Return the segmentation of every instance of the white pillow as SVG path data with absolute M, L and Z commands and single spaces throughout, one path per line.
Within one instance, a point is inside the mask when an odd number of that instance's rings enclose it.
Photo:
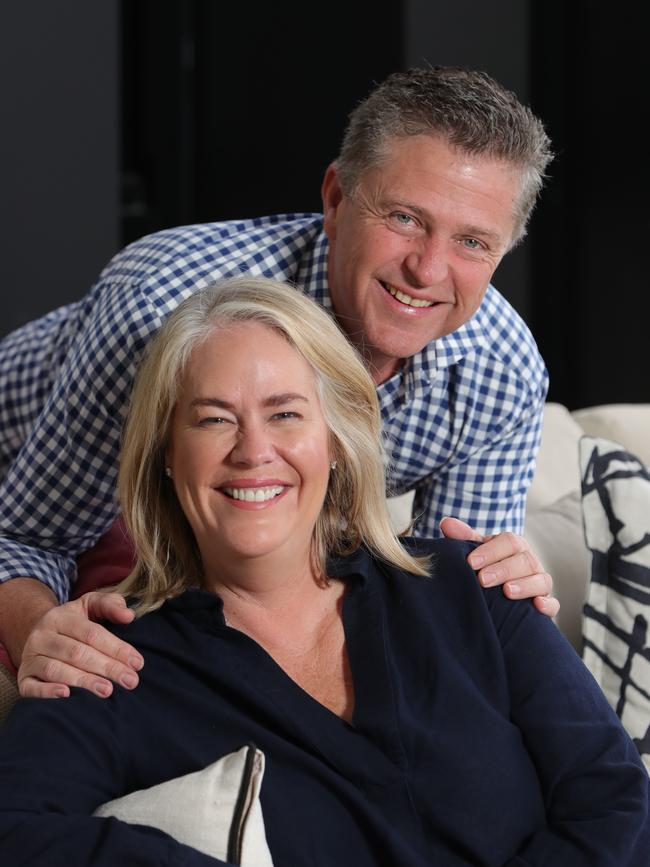
M 204 769 L 119 798 L 98 807 L 93 815 L 101 817 L 114 817 L 128 823 L 153 827 L 168 834 L 178 841 L 215 858 L 239 864 L 243 867 L 274 867 L 267 843 L 259 795 L 264 771 L 264 754 L 251 745 L 223 757 Z

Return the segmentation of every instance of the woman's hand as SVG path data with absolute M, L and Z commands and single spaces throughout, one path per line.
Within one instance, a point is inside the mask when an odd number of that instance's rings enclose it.
M 39 619 L 31 630 L 23 648 L 17 679 L 21 696 L 47 698 L 68 697 L 72 686 L 82 687 L 101 697 L 108 697 L 113 692 L 113 681 L 130 690 L 138 685 L 138 672 L 144 664 L 142 656 L 130 645 L 116 637 L 95 621 L 104 620 L 125 624 L 133 620 L 134 615 L 120 594 L 114 593 L 89 592 L 74 601 L 54 606 Z
M 469 554 L 468 561 L 478 575 L 481 584 L 486 587 L 503 585 L 504 594 L 512 599 L 533 598 L 536 609 L 550 617 L 555 617 L 561 605 L 557 599 L 550 596 L 553 585 L 553 580 L 550 574 L 546 572 L 524 537 L 513 533 L 507 532 L 492 536 L 483 536 L 477 533 L 467 524 L 455 518 L 444 518 L 439 526 L 446 537 L 462 540 L 475 541 L 482 543 Z

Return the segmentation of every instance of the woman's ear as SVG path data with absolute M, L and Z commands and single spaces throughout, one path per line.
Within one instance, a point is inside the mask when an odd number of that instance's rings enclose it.
M 336 225 L 338 208 L 343 198 L 343 194 L 340 184 L 337 172 L 336 163 L 331 163 L 326 170 L 321 187 L 321 194 L 323 207 L 324 221 L 324 229 L 330 241 L 334 240 L 336 236 Z

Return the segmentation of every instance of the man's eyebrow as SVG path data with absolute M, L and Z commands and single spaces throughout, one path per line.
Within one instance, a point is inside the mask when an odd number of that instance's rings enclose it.
M 235 411 L 235 405 L 228 401 L 218 396 L 200 396 L 193 399 L 190 403 L 190 408 L 205 407 L 214 407 L 230 411 Z M 297 401 L 308 402 L 308 398 L 296 392 L 287 392 L 270 395 L 262 401 L 262 405 L 266 407 L 274 407 Z
M 468 225 L 468 226 L 463 227 L 463 234 L 489 239 L 499 243 L 503 243 L 502 236 L 497 232 L 481 227 Z

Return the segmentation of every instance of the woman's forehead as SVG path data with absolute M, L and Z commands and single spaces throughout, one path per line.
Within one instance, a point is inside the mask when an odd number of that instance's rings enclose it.
M 299 386 L 312 392 L 316 390 L 314 373 L 310 365 L 278 330 L 260 322 L 246 321 L 219 325 L 192 351 L 185 369 L 181 385 L 183 391 L 193 391 L 213 387 L 245 394 L 246 388 L 258 393 L 270 388 L 292 392 Z

